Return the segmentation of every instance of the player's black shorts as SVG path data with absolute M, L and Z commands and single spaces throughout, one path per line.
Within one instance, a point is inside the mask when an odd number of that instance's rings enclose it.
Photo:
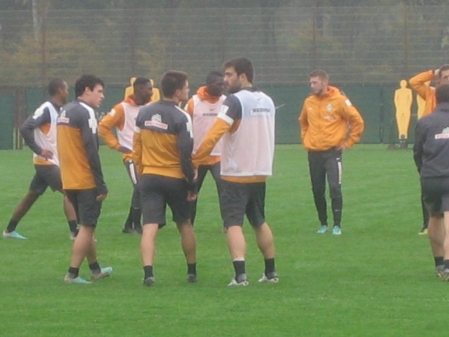
M 57 165 L 35 165 L 35 174 L 30 184 L 29 190 L 37 192 L 40 195 L 44 193 L 48 186 L 54 191 L 62 191 L 62 183 L 61 179 L 60 170 Z
M 246 215 L 250 223 L 254 227 L 260 227 L 265 221 L 265 216 L 264 212 L 266 184 L 265 182 L 257 183 L 236 183 L 222 180 L 221 185 L 220 201 L 222 218 L 225 226 L 227 228 L 234 225 L 242 226 L 244 222 L 244 216 Z
M 174 178 L 150 174 L 144 174 L 141 178 L 139 185 L 140 189 L 143 220 L 143 224 L 158 224 L 161 228 L 166 222 L 166 205 L 168 204 L 172 212 L 174 222 L 178 223 L 187 221 L 190 217 L 190 208 L 187 199 L 187 183 L 184 179 Z
M 65 190 L 67 196 L 70 201 L 74 207 L 76 214 L 78 224 L 89 226 L 96 226 L 101 210 L 102 202 L 96 200 L 98 194 L 96 189 L 90 189 L 86 190 Z
M 444 212 L 449 212 L 449 178 L 421 178 L 421 183 L 423 195 L 423 199 L 427 209 L 428 209 L 430 214 L 436 216 L 442 216 Z

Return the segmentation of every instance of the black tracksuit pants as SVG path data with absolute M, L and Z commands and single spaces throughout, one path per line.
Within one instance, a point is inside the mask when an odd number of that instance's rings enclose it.
M 343 202 L 341 190 L 341 175 L 342 171 L 341 158 L 342 152 L 334 148 L 326 151 L 308 151 L 308 157 L 310 174 L 315 205 L 318 213 L 318 217 L 321 225 L 328 225 L 327 214 L 327 206 L 325 194 L 326 186 L 326 176 L 329 186 L 333 218 L 334 222 L 334 226 L 340 226 L 341 222 L 342 210 Z

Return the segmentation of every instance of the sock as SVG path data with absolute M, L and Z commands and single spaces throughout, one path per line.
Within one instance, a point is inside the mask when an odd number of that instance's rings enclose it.
M 139 208 L 132 208 L 132 221 L 134 224 L 134 228 L 139 227 L 141 227 L 141 209 Z
M 78 227 L 77 222 L 76 220 L 70 220 L 68 221 L 68 225 L 70 229 L 70 230 L 72 233 L 76 233 L 78 231 Z
M 265 275 L 269 275 L 270 273 L 274 273 L 275 271 L 275 259 L 273 258 L 269 258 L 271 259 L 266 259 L 264 260 L 265 264 Z
M 16 228 L 18 224 L 18 221 L 16 221 L 12 219 L 11 219 L 6 229 L 6 232 L 10 233 L 14 231 L 15 231 Z
M 146 279 L 150 277 L 154 277 L 153 272 L 153 267 L 152 265 L 148 265 L 143 267 L 144 271 L 144 279 Z
M 129 228 L 133 227 L 132 226 L 133 218 L 133 209 L 134 208 L 130 207 L 129 213 L 125 223 L 124 227 Z
M 196 263 L 190 263 L 192 264 L 187 264 L 187 269 L 188 267 L 187 274 L 192 274 L 196 275 Z
M 444 263 L 444 257 L 442 256 L 440 257 L 434 257 L 435 265 L 436 267 L 440 265 L 443 265 Z
M 101 268 L 97 261 L 93 262 L 95 263 L 89 264 L 89 267 L 91 271 L 93 274 L 97 274 L 101 273 Z
M 73 278 L 77 278 L 79 273 L 79 268 L 69 267 L 68 271 L 69 277 Z
M 241 280 L 241 276 L 242 274 L 246 274 L 245 264 L 245 260 L 234 260 L 233 263 L 234 268 L 235 272 L 235 278 L 237 282 L 240 282 Z

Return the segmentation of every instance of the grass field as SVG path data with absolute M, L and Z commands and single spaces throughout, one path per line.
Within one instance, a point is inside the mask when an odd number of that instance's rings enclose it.
M 106 148 L 101 149 L 104 174 L 110 193 L 104 204 L 97 233 L 99 262 L 114 267 L 113 276 L 91 285 L 65 285 L 62 280 L 69 264 L 71 245 L 62 209 L 62 198 L 56 193 L 46 192 L 20 224 L 17 230 L 29 240 L 0 240 L 0 336 L 302 336 L 442 336 L 447 327 L 447 312 L 449 304 L 449 285 L 433 275 L 433 262 L 427 238 L 417 235 L 421 222 L 418 178 L 410 150 L 387 151 L 385 145 L 359 145 L 344 153 L 343 195 L 345 204 L 342 223 L 343 235 L 339 237 L 315 234 L 318 224 L 310 187 L 306 155 L 299 145 L 283 145 L 277 147 L 274 176 L 268 181 L 266 215 L 275 235 L 279 284 L 257 284 L 263 270 L 263 261 L 256 247 L 251 228 L 245 224 L 248 244 L 247 268 L 250 284 L 247 288 L 226 288 L 233 273 L 220 221 L 216 196 L 211 179 L 207 180 L 200 197 L 196 226 L 199 282 L 191 285 L 185 282 L 186 268 L 179 241 L 179 236 L 172 222 L 158 236 L 155 267 L 156 285 L 151 288 L 143 288 L 138 236 L 122 234 L 120 230 L 128 211 L 131 188 L 118 153 Z M 16 204 L 26 191 L 33 173 L 30 150 L 17 151 L 3 151 L 0 169 L 2 191 L 0 195 L 1 225 L 5 227 Z M 88 268 L 84 263 L 80 275 L 89 277 Z

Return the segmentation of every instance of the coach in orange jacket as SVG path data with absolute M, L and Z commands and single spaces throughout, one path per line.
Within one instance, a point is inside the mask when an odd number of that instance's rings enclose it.
M 337 88 L 329 85 L 329 77 L 327 73 L 321 70 L 317 70 L 311 73 L 309 81 L 312 93 L 305 101 L 299 119 L 302 142 L 308 153 L 309 168 L 315 205 L 321 225 L 317 232 L 323 234 L 328 230 L 327 207 L 325 193 L 326 175 L 328 180 L 334 221 L 332 233 L 336 235 L 341 235 L 341 219 L 343 202 L 341 190 L 341 176 L 342 170 L 341 159 L 342 151 L 359 141 L 364 128 L 364 123 L 360 114 L 347 97 Z

